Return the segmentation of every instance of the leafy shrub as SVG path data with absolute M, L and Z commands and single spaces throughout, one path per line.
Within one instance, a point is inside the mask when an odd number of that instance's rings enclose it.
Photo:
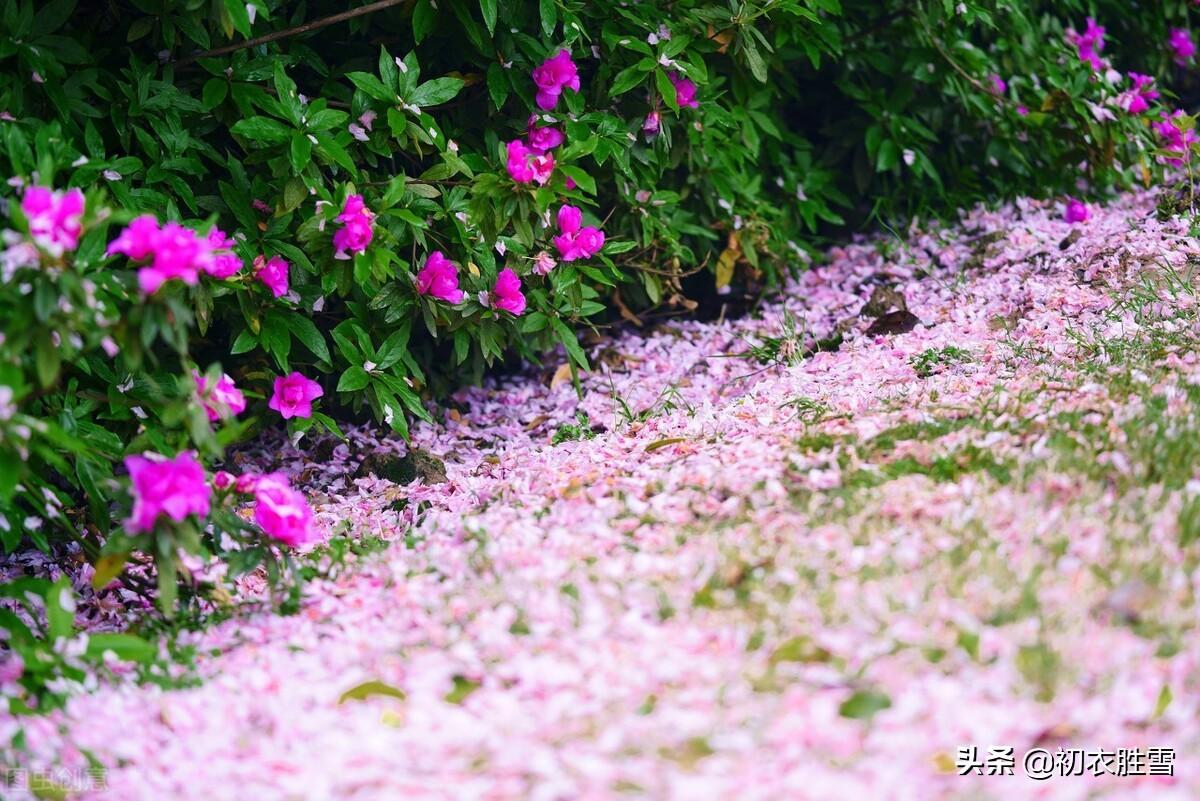
M 312 513 L 280 477 L 208 476 L 197 460 L 218 461 L 224 448 L 283 418 L 293 436 L 369 414 L 402 433 L 444 389 L 509 356 L 533 359 L 561 345 L 574 368 L 588 367 L 575 332 L 592 323 L 661 308 L 690 310 L 701 295 L 776 285 L 814 243 L 866 221 L 948 211 L 977 198 L 1090 191 L 1151 180 L 1163 158 L 1190 162 L 1190 120 L 1157 118 L 1167 87 L 1110 69 L 1139 68 L 1166 80 L 1186 46 L 1170 29 L 1186 20 L 1182 2 L 1136 16 L 1114 1 L 1086 5 L 1111 31 L 1103 41 L 1080 3 L 779 0 L 589 3 L 578 0 L 398 0 L 350 9 L 333 2 L 126 0 L 77 7 L 73 0 L 5 0 L 0 6 L 9 32 L 0 44 L 0 166 L 8 175 L 0 288 L 0 539 L 5 549 L 73 537 L 98 564 L 98 581 L 109 581 L 132 551 L 156 558 L 163 606 L 171 607 L 179 553 L 222 555 L 244 570 L 263 560 L 282 570 L 275 547 L 309 540 Z M 253 525 L 234 512 L 251 495 L 256 502 Z

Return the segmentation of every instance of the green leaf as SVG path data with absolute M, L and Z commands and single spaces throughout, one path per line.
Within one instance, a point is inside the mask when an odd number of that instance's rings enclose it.
M 357 71 L 348 73 L 346 77 L 359 89 L 372 98 L 389 103 L 395 102 L 397 98 L 396 92 L 384 84 L 378 77 L 370 73 Z
M 291 129 L 278 121 L 267 117 L 259 116 L 254 116 L 239 121 L 230 128 L 231 133 L 259 143 L 268 144 L 281 144 L 288 141 L 291 135 Z
M 298 174 L 303 171 L 311 159 L 312 143 L 307 134 L 297 132 L 292 135 L 290 150 L 290 158 L 294 172 Z
M 768 73 L 767 66 L 752 39 L 746 36 L 742 41 L 747 64 L 754 77 L 761 83 L 766 83 L 768 78 Z
M 218 78 L 212 78 L 205 83 L 202 92 L 202 102 L 205 110 L 211 110 L 222 103 L 227 96 L 229 84 L 226 80 Z
M 75 627 L 74 623 L 76 603 L 74 591 L 71 587 L 69 579 L 64 576 L 51 586 L 44 597 L 46 610 L 48 633 L 51 640 L 61 637 L 69 637 L 74 633 Z
M 436 12 L 433 8 L 430 0 L 418 0 L 412 14 L 412 24 L 414 41 L 419 44 L 428 34 L 432 29 L 436 21 Z
M 497 5 L 497 0 L 480 0 L 481 11 L 484 21 L 489 33 L 494 35 L 498 12 Z
M 342 373 L 335 391 L 344 392 L 357 391 L 366 388 L 370 382 L 370 377 L 362 367 L 358 366 L 351 366 Z
M 839 715 L 851 719 L 868 720 L 878 713 L 891 707 L 891 700 L 887 695 L 871 690 L 858 690 L 839 706 Z
M 542 31 L 548 37 L 552 37 L 557 26 L 557 6 L 555 0 L 540 0 L 539 5 L 539 13 Z
M 294 313 L 288 313 L 285 317 L 285 323 L 294 336 L 320 360 L 326 363 L 332 363 L 331 355 L 327 345 L 321 333 L 311 319 L 300 314 Z
M 405 700 L 407 696 L 402 690 L 378 680 L 370 680 L 357 685 L 346 691 L 340 697 L 338 703 L 342 704 L 352 700 L 362 700 L 374 696 L 385 696 Z
M 574 332 L 560 319 L 556 317 L 551 319 L 552 324 L 569 356 L 580 369 L 590 370 L 586 355 L 580 346 Z
M 498 63 L 494 62 L 488 66 L 486 77 L 489 94 L 495 107 L 500 110 L 507 98 L 510 91 L 510 85 L 504 69 Z
M 676 88 L 664 69 L 657 69 L 655 72 L 655 78 L 657 89 L 668 107 L 675 111 L 679 111 Z
M 251 24 L 248 12 L 244 0 L 224 0 L 224 6 L 230 17 L 235 29 L 244 36 L 248 38 L 251 36 Z
M 560 169 L 563 174 L 573 179 L 577 186 L 586 193 L 594 195 L 596 192 L 596 184 L 594 179 L 579 167 L 562 165 Z
M 410 104 L 422 107 L 437 105 L 447 102 L 455 97 L 464 85 L 464 81 L 460 79 L 451 77 L 440 77 L 420 84 L 407 99 Z
M 140 637 L 126 633 L 95 633 L 89 635 L 87 649 L 88 655 L 93 658 L 101 658 L 105 652 L 111 651 L 119 660 L 134 662 L 147 662 L 153 659 L 157 653 L 157 649 L 155 645 Z

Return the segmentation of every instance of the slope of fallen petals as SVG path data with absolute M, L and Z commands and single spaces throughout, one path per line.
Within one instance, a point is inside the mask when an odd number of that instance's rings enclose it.
M 710 323 L 684 322 L 623 334 L 594 346 L 581 400 L 569 381 L 550 381 L 556 365 L 460 393 L 412 441 L 445 461 L 447 481 L 401 485 L 353 474 L 366 453 L 406 451 L 405 444 L 362 429 L 320 456 L 274 441 L 239 458 L 287 472 L 307 490 L 328 535 L 383 542 L 378 550 L 307 584 L 298 614 L 248 612 L 186 637 L 196 646 L 199 686 L 183 689 L 112 683 L 73 699 L 63 713 L 25 722 L 30 768 L 106 765 L 105 788 L 83 797 L 131 799 L 578 799 L 1171 800 L 1200 798 L 1200 640 L 1195 635 L 1196 545 L 1188 545 L 1200 439 L 1196 313 L 1188 277 L 1200 249 L 1181 222 L 1156 218 L 1153 195 L 1130 194 L 1071 227 L 1054 206 L 1030 200 L 966 214 L 956 226 L 835 249 L 756 316 Z M 1020 758 L 1031 749 L 1175 749 L 1173 775 L 1092 775 L 1028 779 Z M 958 776 L 958 748 L 1012 746 L 1016 776 Z M 918 325 L 895 332 L 859 312 L 879 287 L 894 287 Z M 92 602 L 86 622 L 97 628 L 117 627 L 122 610 Z M 253 575 L 240 581 L 247 599 L 262 589 Z M 345 693 L 372 681 L 378 693 Z

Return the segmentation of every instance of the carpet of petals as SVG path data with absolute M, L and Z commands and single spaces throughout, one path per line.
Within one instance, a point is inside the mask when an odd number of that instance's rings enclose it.
M 298 614 L 246 613 L 187 636 L 199 649 L 200 686 L 184 689 L 108 684 L 73 699 L 63 713 L 26 722 L 30 767 L 84 765 L 83 749 L 108 767 L 99 799 L 252 799 L 896 799 L 1192 799 L 1200 797 L 1200 638 L 1196 638 L 1197 547 L 1179 544 L 1195 481 L 1178 482 L 1159 449 L 1198 435 L 1195 304 L 1185 277 L 1200 249 L 1182 222 L 1158 220 L 1152 194 L 1128 194 L 1070 226 L 1056 205 L 1031 200 L 965 214 L 958 225 L 840 247 L 755 316 L 715 322 L 671 322 L 595 344 L 580 400 L 570 382 L 549 380 L 557 364 L 462 393 L 412 440 L 445 461 L 448 481 L 431 485 L 351 477 L 364 454 L 406 445 L 361 428 L 321 459 L 279 442 L 240 455 L 287 474 L 308 493 L 326 534 L 386 540 L 387 546 L 307 585 Z M 1032 748 L 1175 748 L 1174 775 L 1025 777 L 1020 756 Z M 877 286 L 894 285 L 920 323 L 911 332 L 866 333 L 873 320 L 858 313 Z M 958 776 L 958 747 L 1013 746 L 1016 776 Z M 118 625 L 120 606 L 92 603 L 80 616 L 97 629 Z M 596 431 L 552 444 L 582 410 Z M 763 364 L 743 354 L 772 340 L 777 361 Z M 262 590 L 253 575 L 239 581 L 248 599 Z M 368 681 L 386 691 L 345 699 Z M 807 350 L 841 332 L 841 345 Z

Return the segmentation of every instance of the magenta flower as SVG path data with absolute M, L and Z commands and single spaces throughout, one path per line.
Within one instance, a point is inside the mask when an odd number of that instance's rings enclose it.
M 294 371 L 286 377 L 276 377 L 273 386 L 273 394 L 268 404 L 269 408 L 279 412 L 285 420 L 296 417 L 309 418 L 312 414 L 312 401 L 323 396 L 323 390 L 317 382 L 307 378 L 298 372 Z
M 365 205 L 363 197 L 357 193 L 347 197 L 342 211 L 336 219 L 344 225 L 333 235 L 333 245 L 335 249 L 335 259 L 349 259 L 347 252 L 354 253 L 364 252 L 374 237 L 372 227 L 375 216 Z
M 540 154 L 536 153 L 519 140 L 514 140 L 506 143 L 507 157 L 507 170 L 513 180 L 518 183 L 526 183 L 535 182 L 543 186 L 549 179 L 554 169 L 555 163 L 553 156 L 548 153 Z
M 1180 28 L 1172 28 L 1166 41 L 1173 52 L 1173 58 L 1176 63 L 1182 66 L 1190 62 L 1196 53 L 1196 47 L 1189 30 Z
M 668 76 L 676 91 L 676 99 L 677 105 L 681 108 L 698 108 L 699 104 L 696 97 L 697 93 L 697 88 L 694 82 L 678 73 L 672 72 Z
M 643 124 L 642 129 L 647 138 L 650 139 L 658 135 L 661 129 L 661 118 L 658 111 L 651 111 L 646 117 Z
M 190 286 L 198 284 L 200 272 L 211 270 L 213 257 L 209 240 L 198 236 L 196 232 L 175 222 L 169 222 L 160 227 L 152 216 L 143 216 L 135 219 L 109 246 L 108 254 L 122 253 L 131 259 L 140 261 L 149 257 L 151 261 L 138 270 L 139 287 L 144 295 L 154 294 L 166 281 L 177 279 Z
M 151 532 L 158 518 L 164 515 L 177 522 L 193 514 L 201 518 L 207 516 L 210 506 L 211 489 L 206 481 L 204 471 L 193 452 L 184 452 L 172 459 L 153 459 L 137 455 L 126 457 L 125 464 L 131 478 L 134 503 L 131 518 L 126 522 L 134 533 Z
M 996 96 L 1003 96 L 1007 90 L 1007 84 L 1000 75 L 993 73 L 988 77 L 991 92 Z
M 107 247 L 107 254 L 112 255 L 120 253 L 135 261 L 139 261 L 146 258 L 155 250 L 159 229 L 156 219 L 151 215 L 142 215 L 132 220 L 114 241 Z
M 289 287 L 289 263 L 279 256 L 273 256 L 269 260 L 260 255 L 254 260 L 255 275 L 272 293 L 277 298 L 287 294 Z
M 455 304 L 462 302 L 465 293 L 459 289 L 457 267 L 439 251 L 433 251 L 427 257 L 424 265 L 416 277 L 417 293 Z
M 229 417 L 238 415 L 246 408 L 246 402 L 243 394 L 236 386 L 230 376 L 224 373 L 211 389 L 208 388 L 208 379 L 198 372 L 194 372 L 194 379 L 197 393 L 210 421 L 216 422 L 223 417 Z
M 534 115 L 529 118 L 527 137 L 527 146 L 533 153 L 540 155 L 561 145 L 565 140 L 565 136 L 561 130 L 552 126 L 536 126 L 537 117 Z
M 26 189 L 21 202 L 21 208 L 28 222 L 30 234 L 37 245 L 55 256 L 76 249 L 81 231 L 81 224 L 85 203 L 83 194 L 78 188 L 62 192 L 39 186 L 31 186 Z
M 1118 104 L 1129 113 L 1137 115 L 1148 110 L 1151 102 L 1159 98 L 1160 94 L 1153 86 L 1154 77 L 1130 71 L 1129 76 L 1133 84 L 1132 88 L 1118 97 Z
M 1194 145 L 1200 142 L 1200 138 L 1192 127 L 1185 130 L 1180 126 L 1180 119 L 1185 113 L 1181 110 L 1176 110 L 1169 117 L 1165 111 L 1161 113 L 1160 121 L 1153 123 L 1151 128 L 1165 141 L 1163 146 L 1165 150 L 1177 152 L 1182 156 L 1188 156 Z M 1176 166 L 1182 166 L 1185 162 L 1185 158 L 1167 158 L 1167 163 Z
M 234 487 L 236 483 L 236 479 L 231 473 L 221 470 L 214 473 L 212 480 L 212 486 L 219 491 L 225 491 Z
M 605 239 L 603 231 L 592 226 L 582 227 L 582 211 L 575 206 L 565 205 L 559 209 L 557 217 L 560 234 L 554 237 L 553 241 L 563 261 L 572 261 L 590 258 L 602 249 Z
M 1064 217 L 1065 221 L 1072 224 L 1087 222 L 1090 218 L 1091 214 L 1090 209 L 1087 204 L 1080 200 L 1068 197 L 1065 208 Z
M 1105 27 L 1098 25 L 1092 17 L 1086 19 L 1087 25 L 1083 33 L 1078 33 L 1069 28 L 1066 33 L 1067 40 L 1076 47 L 1079 58 L 1089 63 L 1093 70 L 1098 70 L 1103 66 L 1103 62 L 1099 54 L 1104 46 Z
M 206 273 L 214 278 L 221 280 L 228 278 L 240 271 L 243 265 L 242 259 L 231 251 L 235 243 L 233 239 L 228 237 L 221 229 L 214 227 L 208 234 L 207 240 L 212 252 L 211 260 L 204 269 Z
M 278 472 L 257 477 L 253 487 L 255 499 L 254 520 L 268 536 L 293 548 L 314 542 L 318 537 L 314 524 L 314 514 L 303 493 L 292 488 L 286 476 Z
M 532 78 L 537 86 L 536 101 L 539 107 L 545 110 L 554 109 L 564 88 L 569 88 L 576 92 L 580 91 L 580 82 L 576 66 L 572 60 L 569 51 L 563 49 L 532 71 Z
M 526 299 L 521 290 L 521 280 L 511 268 L 504 268 L 498 275 L 493 290 L 492 306 L 509 312 L 515 316 L 521 315 L 526 307 Z

